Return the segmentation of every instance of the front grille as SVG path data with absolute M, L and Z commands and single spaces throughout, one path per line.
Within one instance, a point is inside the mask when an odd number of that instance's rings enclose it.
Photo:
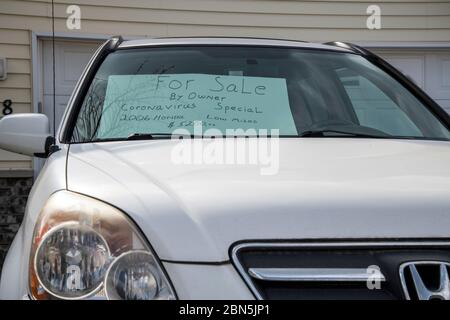
M 350 300 L 361 299 L 367 300 L 378 299 L 386 300 L 412 298 L 417 296 L 405 294 L 405 289 L 400 276 L 400 269 L 406 263 L 412 261 L 450 261 L 450 242 L 443 241 L 437 242 L 415 242 L 397 241 L 393 242 L 344 242 L 298 243 L 241 243 L 232 248 L 232 260 L 235 266 L 254 294 L 257 299 L 346 299 Z

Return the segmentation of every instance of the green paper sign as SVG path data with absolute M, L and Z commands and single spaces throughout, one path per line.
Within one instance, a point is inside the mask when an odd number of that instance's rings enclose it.
M 218 129 L 225 135 L 226 129 L 268 129 L 279 129 L 280 135 L 298 135 L 290 108 L 285 78 L 274 78 L 194 74 L 175 74 L 171 75 L 109 75 L 102 115 L 97 138 L 117 138 L 126 137 L 134 133 L 166 133 L 171 134 L 175 129 L 184 128 L 193 134 L 194 126 L 194 121 L 201 121 L 203 131 L 212 128 Z

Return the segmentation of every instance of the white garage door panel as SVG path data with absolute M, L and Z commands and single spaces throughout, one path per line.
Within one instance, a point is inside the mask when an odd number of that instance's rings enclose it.
M 402 72 L 414 80 L 414 82 L 427 92 L 436 102 L 450 113 L 450 50 L 438 50 L 416 51 L 408 49 L 399 49 L 397 50 L 376 50 L 377 53 Z
M 390 54 L 385 57 L 386 61 L 393 65 L 404 74 L 406 75 L 415 82 L 415 84 L 424 89 L 425 83 L 425 78 L 424 80 L 425 72 L 425 59 L 423 55 L 405 56 L 404 55 Z
M 439 105 L 445 109 L 450 113 L 450 100 L 441 100 L 437 99 L 436 101 Z
M 427 54 L 427 72 L 426 76 L 428 80 L 427 82 L 426 89 L 430 94 L 433 98 L 443 100 L 450 99 L 450 54 Z

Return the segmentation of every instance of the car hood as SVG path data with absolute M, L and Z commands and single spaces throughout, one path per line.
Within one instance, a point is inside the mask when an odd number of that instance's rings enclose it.
M 300 139 L 280 139 L 278 174 L 262 175 L 259 165 L 201 164 L 178 164 L 173 161 L 174 147 L 182 142 L 163 140 L 71 144 L 68 157 L 67 172 L 68 189 L 105 201 L 121 209 L 131 217 L 147 237 L 161 259 L 175 261 L 219 262 L 228 260 L 230 245 L 242 240 L 319 239 L 434 238 L 450 237 L 450 143 L 432 141 L 339 138 L 304 138 Z M 218 142 L 197 141 L 199 146 Z

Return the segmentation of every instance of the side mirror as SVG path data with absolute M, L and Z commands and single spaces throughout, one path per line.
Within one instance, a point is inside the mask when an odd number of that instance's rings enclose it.
M 50 145 L 53 144 L 53 138 L 51 137 L 49 121 L 46 115 L 40 114 L 14 114 L 3 117 L 0 121 L 0 149 L 18 153 L 30 156 L 47 157 Z

